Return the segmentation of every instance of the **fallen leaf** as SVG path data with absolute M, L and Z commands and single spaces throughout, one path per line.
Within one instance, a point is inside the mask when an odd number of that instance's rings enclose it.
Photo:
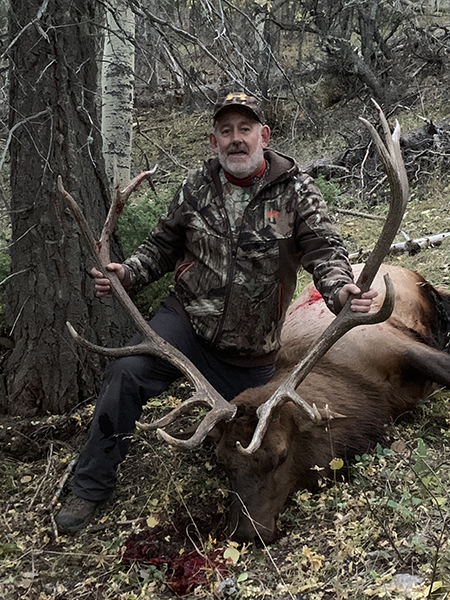
M 238 549 L 230 546 L 226 548 L 223 555 L 226 560 L 230 560 L 233 564 L 237 564 L 237 561 L 238 563 L 240 557 L 240 553 Z

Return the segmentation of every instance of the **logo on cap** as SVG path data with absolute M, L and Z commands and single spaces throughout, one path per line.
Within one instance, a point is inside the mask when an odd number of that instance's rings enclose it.
M 230 107 L 237 106 L 248 109 L 248 111 L 252 113 L 252 116 L 260 122 L 264 124 L 264 115 L 258 100 L 254 97 L 241 92 L 233 92 L 228 94 L 225 98 L 216 105 L 213 115 L 213 120 L 216 120 L 221 112 Z

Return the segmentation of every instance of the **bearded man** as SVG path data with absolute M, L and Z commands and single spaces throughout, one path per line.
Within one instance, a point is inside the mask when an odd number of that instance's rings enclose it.
M 206 162 L 201 170 L 189 172 L 164 215 L 146 240 L 123 264 L 112 263 L 106 268 L 115 272 L 125 288 L 135 288 L 152 283 L 171 270 L 175 272 L 175 288 L 150 322 L 152 329 L 187 356 L 225 399 L 230 400 L 246 389 L 267 383 L 273 377 L 283 321 L 295 290 L 298 270 L 302 267 L 312 274 L 315 284 L 331 311 L 338 313 L 350 295 L 359 294 L 342 240 L 332 225 L 322 196 L 310 177 L 300 172 L 295 160 L 268 148 L 270 133 L 258 101 L 245 93 L 230 93 L 214 110 L 210 146 L 216 157 Z M 115 487 L 117 467 L 126 456 L 130 438 L 145 403 L 168 388 L 181 375 L 176 368 L 160 358 L 149 356 L 131 356 L 112 361 L 106 372 L 87 441 L 78 460 L 72 491 L 56 518 L 59 531 L 73 533 L 85 527 L 98 506 L 110 497 Z M 358 298 L 352 298 L 353 311 L 367 312 L 377 292 L 370 290 Z M 110 293 L 109 280 L 94 268 L 96 294 L 100 297 Z M 141 336 L 135 336 L 129 344 L 138 344 Z

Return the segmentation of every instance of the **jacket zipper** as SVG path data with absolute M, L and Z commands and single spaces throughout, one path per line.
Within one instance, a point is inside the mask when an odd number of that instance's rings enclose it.
M 222 334 L 223 328 L 228 311 L 229 301 L 232 291 L 238 244 L 239 246 L 240 232 L 235 244 L 234 242 L 230 222 L 224 203 L 222 194 L 220 192 L 220 197 L 222 201 L 223 211 L 225 215 L 228 228 L 228 233 L 230 244 L 230 264 L 229 264 L 227 277 L 228 281 L 224 304 L 224 309 L 220 320 L 217 327 L 216 332 L 211 343 L 214 347 Z
M 228 227 L 229 240 L 231 241 L 231 251 L 230 249 L 231 258 L 228 273 L 228 284 L 224 304 L 224 310 L 215 334 L 210 345 L 215 346 L 222 334 L 223 328 L 229 308 L 229 301 L 233 286 L 233 280 L 236 262 L 237 252 L 239 246 L 241 235 L 241 230 L 234 245 L 233 236 L 229 219 L 225 206 L 220 179 L 215 181 L 213 177 L 214 184 L 215 186 L 222 205 Z M 256 201 L 256 199 L 260 194 L 271 182 L 265 182 L 249 202 L 244 212 L 243 218 Z

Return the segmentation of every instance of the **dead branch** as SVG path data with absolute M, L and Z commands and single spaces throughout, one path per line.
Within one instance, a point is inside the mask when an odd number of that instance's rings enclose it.
M 413 239 L 409 239 L 403 242 L 392 244 L 387 254 L 392 254 L 406 252 L 411 255 L 413 255 L 419 252 L 423 249 L 436 247 L 441 245 L 444 239 L 450 237 L 450 232 L 445 232 L 426 237 Z M 353 261 L 355 260 L 359 261 L 364 260 L 365 256 L 369 254 L 372 250 L 359 250 L 361 251 L 349 255 L 349 259 Z
M 334 207 L 333 207 L 332 211 L 344 214 L 346 214 L 371 220 L 380 220 L 384 221 L 386 217 L 378 215 L 373 215 L 371 214 L 353 210 Z

